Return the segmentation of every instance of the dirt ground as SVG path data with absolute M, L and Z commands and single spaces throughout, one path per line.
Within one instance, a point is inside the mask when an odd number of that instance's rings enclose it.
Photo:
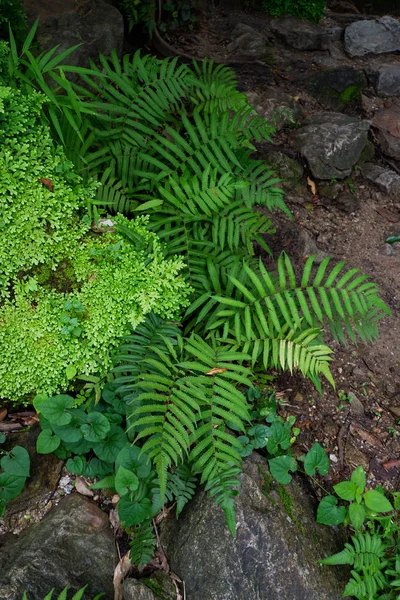
M 392 490 L 400 490 L 400 249 L 394 255 L 386 255 L 385 239 L 390 235 L 400 234 L 400 205 L 398 199 L 387 197 L 355 170 L 349 184 L 342 185 L 342 190 L 350 196 L 350 204 L 346 206 L 324 197 L 321 189 L 326 182 L 316 182 L 317 194 L 313 195 L 307 185 L 308 170 L 306 162 L 296 152 L 293 142 L 293 130 L 281 130 L 273 139 L 273 146 L 266 144 L 259 148 L 259 155 L 267 160 L 272 148 L 297 159 L 304 168 L 304 194 L 300 203 L 289 188 L 286 201 L 294 216 L 293 222 L 282 213 L 273 217 L 277 232 L 270 241 L 275 257 L 283 249 L 301 266 L 309 253 L 316 252 L 332 256 L 334 261 L 346 260 L 349 266 L 358 268 L 380 285 L 382 297 L 393 313 L 380 322 L 380 336 L 375 343 L 350 344 L 345 347 L 339 345 L 327 335 L 326 340 L 335 351 L 332 367 L 337 389 L 325 384 L 322 397 L 303 377 L 278 376 L 275 387 L 282 399 L 281 414 L 294 414 L 301 429 L 297 449 L 299 453 L 308 450 L 314 441 L 320 441 L 330 454 L 332 468 L 327 478 L 333 484 L 349 475 L 357 465 L 362 464 L 368 474 L 368 481 L 374 485 L 379 483 Z M 236 23 L 245 23 L 266 34 L 271 19 L 260 13 L 256 14 L 244 11 L 215 10 L 200 14 L 197 31 L 170 34 L 169 41 L 184 52 L 200 58 L 206 56 L 228 63 L 235 68 L 241 91 L 263 93 L 272 88 L 296 98 L 305 116 L 327 108 L 309 95 L 308 82 L 312 74 L 327 67 L 321 66 L 329 57 L 329 53 L 292 50 L 275 41 L 266 62 L 249 59 L 244 63 L 243 56 L 231 54 L 228 47 Z M 371 117 L 370 108 L 382 105 L 382 99 L 375 98 L 372 90 L 366 90 L 363 106 L 349 106 L 341 111 L 367 119 Z M 337 43 L 337 65 L 349 65 L 361 69 L 367 67 L 371 57 L 349 59 Z M 400 171 L 400 164 L 385 159 L 377 145 L 373 162 Z M 374 63 L 394 64 L 400 62 L 399 55 L 373 56 Z M 336 15 L 331 13 L 320 23 L 322 27 L 337 26 Z M 386 108 L 397 100 L 385 100 Z M 392 460 L 398 461 L 390 468 Z

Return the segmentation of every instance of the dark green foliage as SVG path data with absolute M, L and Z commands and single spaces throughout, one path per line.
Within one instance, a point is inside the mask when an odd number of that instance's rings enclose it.
M 18 46 L 22 45 L 26 32 L 27 20 L 22 0 L 0 0 L 0 40 L 9 40 L 9 29 L 11 28 L 13 32 L 18 45 Z
M 307 19 L 312 22 L 317 23 L 322 17 L 324 13 L 326 2 L 325 0 L 262 0 L 263 7 L 264 7 L 268 14 L 278 17 L 282 15 L 292 15 L 298 17 Z

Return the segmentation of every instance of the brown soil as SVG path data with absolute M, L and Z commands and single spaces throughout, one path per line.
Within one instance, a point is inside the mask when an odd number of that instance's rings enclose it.
M 392 316 L 381 321 L 379 339 L 374 343 L 349 344 L 345 347 L 338 345 L 327 333 L 326 340 L 336 352 L 332 366 L 337 389 L 324 385 L 322 396 L 300 376 L 279 375 L 276 381 L 276 388 L 282 398 L 281 413 L 296 415 L 301 432 L 298 441 L 298 453 L 306 451 L 317 439 L 331 455 L 332 468 L 327 479 L 334 483 L 348 476 L 357 465 L 362 464 L 368 473 L 368 481 L 373 484 L 381 483 L 388 489 L 400 489 L 400 466 L 389 469 L 386 461 L 400 458 L 400 311 L 400 253 L 390 256 L 385 254 L 385 239 L 391 234 L 400 234 L 400 206 L 397 200 L 386 196 L 362 177 L 356 169 L 344 190 L 350 193 L 356 207 L 353 212 L 344 212 L 340 205 L 321 196 L 320 189 L 325 182 L 317 182 L 317 196 L 307 191 L 302 204 L 287 198 L 287 203 L 294 215 L 294 222 L 281 214 L 274 216 L 273 221 L 278 230 L 270 242 L 275 256 L 283 249 L 301 266 L 308 255 L 304 239 L 311 240 L 315 248 L 333 257 L 333 261 L 346 260 L 348 264 L 371 276 L 381 287 L 382 297 L 392 311 Z M 260 13 L 229 10 L 216 10 L 200 14 L 197 32 L 171 33 L 169 41 L 184 52 L 200 58 L 205 56 L 230 63 L 237 72 L 240 90 L 263 92 L 267 86 L 296 97 L 306 115 L 326 108 L 310 96 L 307 90 L 310 75 L 324 67 L 318 66 L 330 57 L 328 52 L 296 51 L 276 42 L 266 62 L 248 60 L 243 63 L 243 56 L 229 54 L 228 48 L 231 33 L 237 23 L 244 23 L 266 33 L 271 19 Z M 296 157 L 292 139 L 293 130 L 283 130 L 273 139 L 275 149 Z M 361 70 L 369 63 L 371 57 L 351 59 L 344 54 L 337 42 L 338 65 L 351 65 Z M 353 105 L 341 111 L 364 118 L 371 118 L 367 107 L 361 108 Z M 400 172 L 400 163 L 388 162 L 376 146 L 376 162 Z M 395 55 L 373 56 L 374 62 L 394 64 L 400 62 L 400 57 Z M 383 103 L 368 89 L 366 104 L 379 106 Z M 259 155 L 267 160 L 272 144 L 259 147 Z M 331 14 L 320 23 L 322 27 L 335 25 L 335 15 Z M 306 170 L 303 183 L 306 187 L 307 166 L 303 163 Z

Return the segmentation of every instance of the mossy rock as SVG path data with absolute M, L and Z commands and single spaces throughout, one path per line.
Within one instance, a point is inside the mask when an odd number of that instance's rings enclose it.
M 361 94 L 367 84 L 366 79 L 363 73 L 349 66 L 343 66 L 337 68 L 315 73 L 310 84 L 310 91 L 315 98 L 322 104 L 327 107 L 335 109 L 343 109 L 352 105 L 360 105 L 361 101 Z

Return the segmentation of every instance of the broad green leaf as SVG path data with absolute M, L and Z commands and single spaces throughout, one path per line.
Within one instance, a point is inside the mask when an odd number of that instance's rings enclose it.
M 384 495 L 376 490 L 371 490 L 366 492 L 363 497 L 366 505 L 369 509 L 375 512 L 390 512 L 394 508 Z
M 283 484 L 287 484 L 291 482 L 292 478 L 288 471 L 295 472 L 297 469 L 297 465 L 296 460 L 292 457 L 285 455 L 278 457 L 268 460 L 268 461 L 271 474 L 277 482 Z
M 92 489 L 115 489 L 115 475 L 110 474 L 104 478 L 89 487 Z
M 83 435 L 81 429 L 81 424 L 73 418 L 67 425 L 59 426 L 55 424 L 52 425 L 52 430 L 63 442 L 68 443 L 78 443 L 83 439 Z
M 54 435 L 52 431 L 48 429 L 44 429 L 46 430 L 42 430 L 37 439 L 36 445 L 36 449 L 39 454 L 48 454 L 54 452 L 59 446 L 62 440 L 56 435 Z
M 334 486 L 334 490 L 339 497 L 344 500 L 351 501 L 355 500 L 357 491 L 357 486 L 353 482 L 349 481 L 345 481 L 338 484 Z
M 11 451 L 10 455 L 2 457 L 0 463 L 5 473 L 18 477 L 29 477 L 30 471 L 30 458 L 28 453 L 26 449 L 20 446 L 15 446 Z
M 117 492 L 120 496 L 124 496 L 131 491 L 135 491 L 138 487 L 139 481 L 136 475 L 131 471 L 120 465 L 116 473 L 115 480 L 115 488 Z
M 285 427 L 282 423 L 275 421 L 268 430 L 268 434 L 267 449 L 270 454 L 276 454 L 279 450 L 279 445 L 284 451 L 290 447 L 291 441 L 290 443 L 291 438 L 290 427 Z
M 366 514 L 364 507 L 360 504 L 356 503 L 351 503 L 349 506 L 349 517 L 352 524 L 356 530 L 360 529 L 364 523 Z
M 362 466 L 360 464 L 353 472 L 350 479 L 357 487 L 357 492 L 362 493 L 363 493 L 365 488 L 366 482 L 366 476 Z
M 0 432 L 0 444 L 5 442 L 7 438 L 6 439 L 6 435 L 2 432 Z
M 125 497 L 120 499 L 118 506 L 118 511 L 121 522 L 125 527 L 130 527 L 141 523 L 147 519 L 152 517 L 152 503 L 147 497 L 140 501 L 132 501 Z
M 114 463 L 121 449 L 125 447 L 127 443 L 127 437 L 125 431 L 117 425 L 111 424 L 110 431 L 106 439 L 93 445 L 93 449 L 98 458 L 106 462 Z
M 85 471 L 85 469 L 87 465 L 86 460 L 84 457 L 80 456 L 76 456 L 73 458 L 71 458 L 67 460 L 66 467 L 70 472 L 75 474 L 78 475 L 83 475 Z
M 335 526 L 340 524 L 344 522 L 347 512 L 345 507 L 341 506 L 337 506 L 338 502 L 337 498 L 331 495 L 327 495 L 329 496 L 324 497 L 319 504 L 317 511 L 317 523 L 326 525 Z
M 150 473 L 152 469 L 151 463 L 146 454 L 142 453 L 140 447 L 128 444 L 127 444 L 119 453 L 116 459 L 116 467 L 123 466 L 127 469 L 135 472 L 140 479 L 145 479 Z
M 21 492 L 24 486 L 26 481 L 26 477 L 19 477 L 6 473 L 0 473 L 0 498 L 7 502 L 18 496 Z
M 71 421 L 72 415 L 66 410 L 74 408 L 75 402 L 71 396 L 66 395 L 59 395 L 44 399 L 43 398 L 35 408 L 51 423 L 53 423 L 59 426 L 67 425 Z
M 317 469 L 322 476 L 327 474 L 329 467 L 329 459 L 325 451 L 320 444 L 316 442 L 311 448 L 305 457 L 304 464 L 304 468 L 306 472 L 309 476 L 314 477 Z
M 270 431 L 270 427 L 263 425 L 259 424 L 252 427 L 247 430 L 247 434 L 253 437 L 252 443 L 254 448 L 264 448 L 267 444 L 267 437 Z
M 81 426 L 81 430 L 84 437 L 87 441 L 94 442 L 98 442 L 102 440 L 106 437 L 110 430 L 110 424 L 106 417 L 99 412 L 95 411 L 88 413 L 87 422 Z

